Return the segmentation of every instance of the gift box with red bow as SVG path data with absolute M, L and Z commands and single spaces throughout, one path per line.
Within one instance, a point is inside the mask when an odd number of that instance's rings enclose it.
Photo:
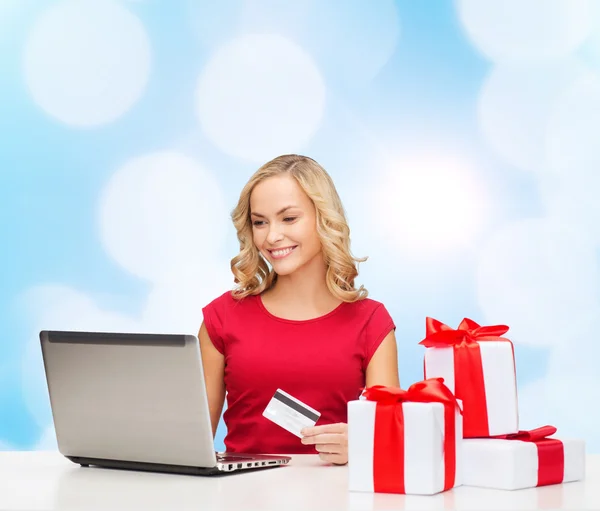
M 556 433 L 556 428 L 552 426 L 545 426 L 529 431 L 521 431 L 517 434 L 505 435 L 499 438 L 479 439 L 464 439 L 463 444 L 463 485 L 509 490 L 520 489 L 582 480 L 585 476 L 585 441 L 576 439 L 562 440 L 550 437 Z
M 505 325 L 481 326 L 466 317 L 456 330 L 432 318 L 427 318 L 426 327 L 426 337 L 419 343 L 426 347 L 424 367 L 425 378 L 442 377 L 449 388 L 463 404 L 463 430 L 465 438 L 484 437 L 515 433 L 519 430 L 518 423 L 518 403 L 514 351 L 512 341 L 501 336 L 509 330 Z
M 440 378 L 427 380 L 413 384 L 408 390 L 381 386 L 367 387 L 360 399 L 348 402 L 348 449 L 349 491 L 432 495 L 461 485 L 461 470 L 462 417 L 459 403 Z

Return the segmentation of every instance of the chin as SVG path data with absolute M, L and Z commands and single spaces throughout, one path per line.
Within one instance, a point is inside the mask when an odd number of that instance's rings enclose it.
M 273 269 L 278 276 L 285 276 L 289 275 L 293 273 L 298 269 L 298 265 L 294 264 L 294 265 L 281 264 L 275 263 L 277 264 L 272 265 Z

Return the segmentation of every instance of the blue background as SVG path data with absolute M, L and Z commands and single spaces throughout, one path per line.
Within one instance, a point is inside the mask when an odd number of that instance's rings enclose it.
M 600 166 L 600 16 L 593 2 L 451 2 L 310 0 L 294 3 L 273 0 L 200 2 L 154 0 L 124 1 L 101 0 L 65 1 L 4 0 L 0 5 L 0 271 L 0 449 L 52 449 L 56 447 L 37 336 L 41 328 L 73 328 L 196 333 L 202 319 L 200 308 L 232 285 L 227 263 L 236 252 L 236 236 L 228 216 L 246 179 L 264 162 L 285 152 L 300 152 L 316 158 L 333 176 L 348 212 L 355 256 L 369 255 L 359 277 L 374 299 L 384 302 L 396 322 L 402 386 L 421 379 L 425 317 L 430 315 L 454 327 L 466 316 L 482 324 L 507 324 L 516 349 L 521 427 L 556 424 L 561 435 L 586 438 L 589 452 L 600 452 L 598 399 L 598 273 Z M 215 446 L 221 450 L 225 427 L 220 424 Z

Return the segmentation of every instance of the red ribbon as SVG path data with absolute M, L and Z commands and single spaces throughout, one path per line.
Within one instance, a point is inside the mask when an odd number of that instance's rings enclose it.
M 393 387 L 375 386 L 367 388 L 363 394 L 366 399 L 377 402 L 374 433 L 374 454 L 373 465 L 374 491 L 380 493 L 405 493 L 404 480 L 404 420 L 402 402 L 438 402 L 444 404 L 444 471 L 445 475 L 444 492 L 454 486 L 456 470 L 456 435 L 455 412 L 456 408 L 460 409 L 455 397 L 443 383 L 443 378 L 434 378 L 418 382 L 410 386 L 408 390 Z
M 454 347 L 454 375 L 455 379 L 454 392 L 457 398 L 463 400 L 463 434 L 465 438 L 489 436 L 489 428 L 485 387 L 480 347 L 477 341 L 506 341 L 510 343 L 514 355 L 514 349 L 512 343 L 501 336 L 508 331 L 509 327 L 504 325 L 482 326 L 470 319 L 464 318 L 456 330 L 436 320 L 427 316 L 426 321 L 426 337 L 419 344 L 429 347 Z M 425 379 L 427 374 L 425 370 Z
M 537 486 L 542 486 L 562 483 L 564 476 L 564 446 L 561 440 L 556 439 L 546 438 L 556 433 L 557 429 L 553 426 L 546 425 L 529 431 L 520 431 L 517 433 L 505 435 L 500 435 L 493 437 L 510 440 L 517 440 L 529 442 L 533 442 L 536 446 L 538 454 L 538 479 Z

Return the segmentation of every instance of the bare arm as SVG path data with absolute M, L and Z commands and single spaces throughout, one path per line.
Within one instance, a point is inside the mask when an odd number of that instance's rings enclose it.
M 203 322 L 198 335 L 202 360 L 212 427 L 213 437 L 214 438 L 221 415 L 224 403 L 225 395 L 224 370 L 225 363 L 224 356 L 216 349 L 211 340 Z
M 366 374 L 366 387 L 377 385 L 381 385 L 399 387 L 398 360 L 397 347 L 396 343 L 395 332 L 392 330 L 384 339 L 372 357 L 367 367 Z

